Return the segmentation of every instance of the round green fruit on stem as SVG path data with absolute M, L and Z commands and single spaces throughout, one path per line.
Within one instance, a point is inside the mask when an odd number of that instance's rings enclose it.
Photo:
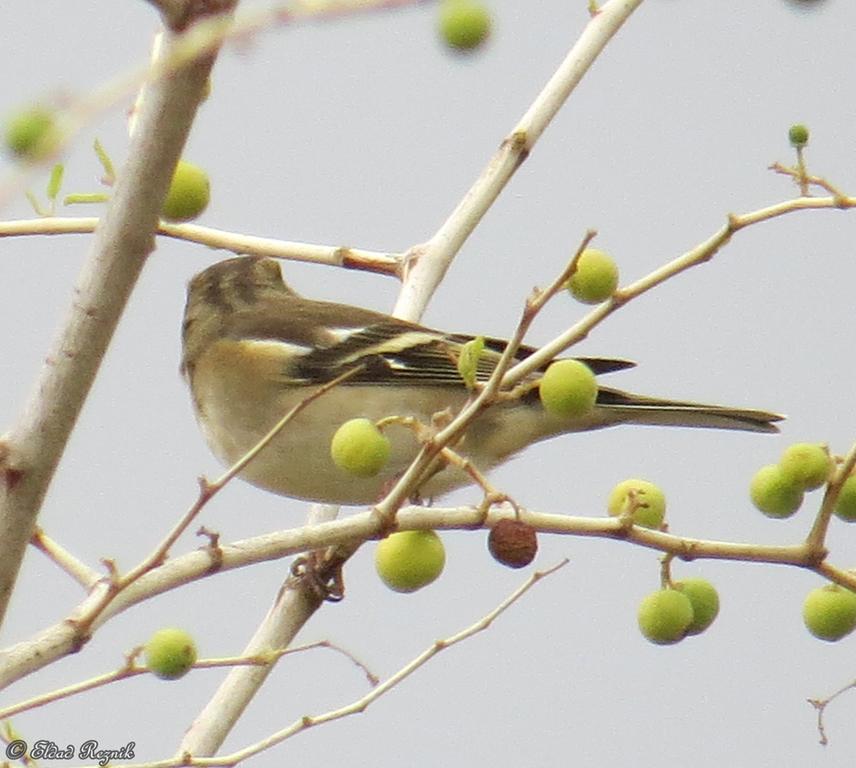
M 393 533 L 378 543 L 375 552 L 375 564 L 377 573 L 385 584 L 394 591 L 407 593 L 415 591 L 431 583 L 439 577 L 445 565 L 445 550 L 442 541 L 435 531 L 428 530 L 416 530 Z
M 852 522 L 856 521 L 856 474 L 849 476 L 842 485 L 837 499 L 834 511 L 837 517 L 847 522 Z
M 623 481 L 615 486 L 609 494 L 608 503 L 608 511 L 611 516 L 619 516 L 630 510 L 632 505 L 634 523 L 643 527 L 654 529 L 658 529 L 662 526 L 666 512 L 666 500 L 663 491 L 656 485 L 648 481 L 634 478 Z
M 488 537 L 488 548 L 492 556 L 500 563 L 512 568 L 521 568 L 530 564 L 538 551 L 537 534 L 535 528 L 519 520 L 507 518 L 502 518 L 491 530 Z
M 439 9 L 439 30 L 442 40 L 450 47 L 459 51 L 471 51 L 482 45 L 489 36 L 492 24 L 492 20 L 490 12 L 484 4 L 475 0 L 442 0 Z
M 809 131 L 806 125 L 798 123 L 793 125 L 789 128 L 788 135 L 789 141 L 794 148 L 799 148 L 803 147 L 808 143 L 809 137 Z
M 754 505 L 765 515 L 775 518 L 787 518 L 794 514 L 800 507 L 803 499 L 803 488 L 786 476 L 779 465 L 767 465 L 759 470 L 753 477 L 750 484 L 750 496 Z
M 718 615 L 720 606 L 718 593 L 710 582 L 701 578 L 689 578 L 674 583 L 674 588 L 686 595 L 690 599 L 693 609 L 693 620 L 686 629 L 685 635 L 696 635 L 706 630 L 712 623 Z
M 638 613 L 638 624 L 641 632 L 650 642 L 661 645 L 673 644 L 683 639 L 694 618 L 692 604 L 689 597 L 681 591 L 670 589 L 663 589 L 646 596 L 640 605 Z
M 389 458 L 391 449 L 390 441 L 373 422 L 365 418 L 356 418 L 343 423 L 333 436 L 330 451 L 333 461 L 340 469 L 359 477 L 374 477 L 385 466 Z
M 592 410 L 596 402 L 598 387 L 594 374 L 588 366 L 579 361 L 571 359 L 553 361 L 544 374 L 539 385 L 539 395 L 544 408 L 553 415 L 570 418 L 583 416 Z
M 598 304 L 610 298 L 618 287 L 619 277 L 618 267 L 613 259 L 606 252 L 596 249 L 585 249 L 577 261 L 576 268 L 568 282 L 567 286 L 571 293 L 578 301 L 588 304 Z
M 813 490 L 825 484 L 828 480 L 834 467 L 834 463 L 826 445 L 811 443 L 798 443 L 790 446 L 783 452 L 779 465 L 784 475 L 793 483 L 800 486 L 805 490 Z
M 184 676 L 197 660 L 197 650 L 192 636 L 186 631 L 176 628 L 164 628 L 154 633 L 144 647 L 144 653 L 146 664 L 150 671 L 158 677 L 167 680 L 174 680 Z
M 817 638 L 828 641 L 837 641 L 849 634 L 856 628 L 856 594 L 852 591 L 835 584 L 829 584 L 812 590 L 807 596 L 803 605 L 803 618 L 808 631 Z
M 201 167 L 180 159 L 177 165 L 172 178 L 168 192 L 163 204 L 161 215 L 165 220 L 175 222 L 182 222 L 194 219 L 201 215 L 208 206 L 210 199 L 210 182 L 207 174 Z
M 44 107 L 34 106 L 22 110 L 10 116 L 5 125 L 4 136 L 5 146 L 12 155 L 23 160 L 37 161 L 48 155 L 56 149 L 60 136 L 55 111 Z

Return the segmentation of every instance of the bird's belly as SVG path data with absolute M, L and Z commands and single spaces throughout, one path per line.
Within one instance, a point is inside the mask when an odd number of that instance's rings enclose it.
M 375 476 L 366 478 L 353 475 L 335 465 L 330 454 L 331 441 L 337 429 L 347 420 L 360 417 L 376 421 L 389 416 L 418 416 L 425 397 L 417 390 L 397 391 L 398 411 L 392 415 L 371 397 L 373 388 L 352 385 L 334 389 L 299 412 L 241 473 L 242 478 L 258 486 L 283 495 L 319 502 L 345 504 L 368 504 L 378 500 L 397 478 L 405 471 L 420 450 L 420 442 L 412 430 L 402 424 L 390 424 L 383 429 L 391 444 L 389 463 Z M 221 386 L 196 389 L 197 414 L 210 448 L 226 465 L 231 465 L 247 453 L 302 398 L 292 389 L 279 389 L 276 395 L 259 396 L 259 392 L 237 392 Z M 423 489 L 424 496 L 438 495 L 468 482 L 468 476 L 458 469 L 446 468 L 427 481 Z M 453 397 L 450 406 L 460 407 L 463 397 Z

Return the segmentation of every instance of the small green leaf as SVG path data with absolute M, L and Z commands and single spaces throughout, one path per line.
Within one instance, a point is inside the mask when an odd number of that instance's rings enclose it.
M 64 173 L 64 166 L 61 164 L 55 164 L 52 169 L 46 190 L 47 197 L 51 202 L 55 201 L 61 187 Z
M 64 205 L 84 204 L 90 204 L 103 203 L 109 201 L 109 195 L 105 193 L 72 193 L 64 197 L 63 202 Z
M 31 191 L 27 190 L 25 194 L 32 207 L 37 215 L 43 217 L 51 216 L 51 211 L 45 209 Z
M 485 340 L 483 336 L 479 336 L 470 340 L 461 347 L 457 363 L 458 370 L 460 375 L 468 389 L 474 389 L 476 384 L 479 362 L 485 346 Z
M 108 186 L 112 186 L 116 178 L 115 170 L 110 158 L 100 141 L 96 137 L 93 147 L 97 157 L 101 164 L 104 170 L 104 174 L 102 178 L 103 182 Z

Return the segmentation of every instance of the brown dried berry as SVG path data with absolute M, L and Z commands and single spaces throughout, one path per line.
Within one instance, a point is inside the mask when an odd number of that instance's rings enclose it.
M 537 537 L 535 528 L 521 521 L 507 518 L 501 520 L 491 529 L 488 540 L 488 547 L 491 554 L 497 561 L 512 568 L 521 568 L 530 564 L 537 553 Z

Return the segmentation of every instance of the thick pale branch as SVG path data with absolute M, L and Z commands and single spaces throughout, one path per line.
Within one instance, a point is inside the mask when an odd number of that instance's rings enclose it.
M 317 591 L 312 589 L 307 581 L 293 577 L 288 579 L 279 592 L 272 606 L 243 651 L 244 656 L 263 655 L 270 659 L 269 663 L 256 667 L 237 667 L 231 670 L 185 733 L 178 750 L 178 754 L 191 753 L 201 755 L 214 755 L 258 691 L 281 656 L 270 654 L 277 649 L 287 647 L 308 618 L 320 607 L 324 597 Z M 310 508 L 309 525 L 334 520 L 339 508 L 328 505 L 314 505 Z
M 429 242 L 412 250 L 409 255 L 411 263 L 393 314 L 405 319 L 416 320 L 421 316 L 430 298 L 461 246 L 478 224 L 524 160 L 560 108 L 613 36 L 643 0 L 609 0 L 590 21 L 559 67 L 518 123 L 505 139 L 473 185 Z
M 69 315 L 53 344 L 21 417 L 0 445 L 0 538 L 4 551 L 0 561 L 0 617 L 5 611 L 25 548 L 31 537 L 40 506 L 115 328 L 148 254 L 152 251 L 159 212 L 176 163 L 187 136 L 214 59 L 210 56 L 190 62 L 173 72 L 172 77 L 153 82 L 140 121 L 140 129 L 131 141 L 128 160 L 119 178 L 111 202 L 100 223 L 89 256 L 76 285 Z
M 378 517 L 369 510 L 343 519 L 252 538 L 219 547 L 216 554 L 206 548 L 173 558 L 143 576 L 116 596 L 92 624 L 90 632 L 122 611 L 157 595 L 219 572 L 284 558 L 291 555 L 373 539 L 381 533 Z M 856 574 L 817 560 L 815 551 L 804 542 L 786 546 L 695 539 L 629 525 L 620 518 L 568 516 L 524 511 L 519 517 L 542 533 L 623 540 L 685 559 L 716 559 L 788 565 L 812 570 L 837 583 L 856 589 Z M 0 688 L 78 649 L 85 640 L 79 633 L 76 617 L 88 615 L 104 596 L 99 591 L 108 587 L 99 585 L 69 618 L 45 629 L 36 637 L 6 649 L 0 655 Z M 478 507 L 450 508 L 410 507 L 397 511 L 396 524 L 400 530 L 427 529 L 471 529 L 478 526 L 491 527 L 504 517 L 515 516 L 519 513 L 507 507 L 492 508 L 487 515 Z M 311 599 L 300 590 L 288 589 L 289 600 L 297 601 L 299 610 L 291 616 L 300 626 L 307 619 L 301 611 L 313 607 L 299 605 L 300 601 Z M 270 647 L 285 647 L 286 642 L 274 642 Z M 287 630 L 296 632 L 299 627 L 292 624 Z M 247 648 L 247 656 L 258 652 Z
M 604 8 L 604 12 L 588 26 L 544 91 L 539 95 L 526 115 L 452 214 L 425 248 L 419 248 L 419 259 L 411 259 L 414 268 L 407 274 L 394 313 L 400 317 L 413 320 L 420 318 L 428 300 L 445 272 L 454 255 L 491 205 L 568 95 L 611 37 L 642 0 L 611 0 Z M 294 583 L 286 592 L 299 592 L 290 599 L 295 603 L 288 606 L 288 617 L 277 616 L 274 607 L 256 634 L 263 639 L 272 632 L 280 644 L 286 645 L 290 640 L 279 627 L 285 625 L 295 633 L 319 606 L 306 596 L 306 584 Z M 208 754 L 219 745 L 227 730 L 219 728 L 210 717 L 211 726 L 201 729 L 197 738 L 186 738 L 181 748 L 193 754 Z M 352 545 L 330 555 L 330 561 L 342 566 L 357 545 Z M 227 683 L 216 693 L 224 707 L 231 692 Z M 405 499 L 390 496 L 385 501 L 389 508 L 396 510 Z M 234 670 L 231 676 L 237 678 L 244 670 Z M 294 613 L 295 609 L 304 611 L 302 618 Z M 206 709 L 215 712 L 213 700 Z M 376 525 L 385 518 L 373 518 Z M 398 483 L 397 487 L 402 490 L 404 483 Z

